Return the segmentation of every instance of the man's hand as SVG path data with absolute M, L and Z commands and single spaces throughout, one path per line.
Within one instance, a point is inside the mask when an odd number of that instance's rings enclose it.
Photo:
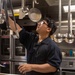
M 3 8 L 1 12 L 3 14 L 5 14 L 5 10 Z
M 24 74 L 24 73 L 29 72 L 32 70 L 31 64 L 23 64 L 18 67 L 18 68 L 20 72 Z

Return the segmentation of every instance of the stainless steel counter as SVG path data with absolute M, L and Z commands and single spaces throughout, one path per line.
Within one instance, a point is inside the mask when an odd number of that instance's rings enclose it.
M 20 75 L 18 74 L 10 74 L 4 73 L 0 73 L 0 75 Z
M 67 59 L 68 60 L 75 60 L 75 57 L 70 57 L 72 56 L 68 57 L 70 56 L 67 57 L 65 56 L 64 55 L 63 60 Z

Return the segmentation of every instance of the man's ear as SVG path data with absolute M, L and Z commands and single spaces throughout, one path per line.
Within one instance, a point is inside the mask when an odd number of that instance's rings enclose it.
M 48 27 L 47 32 L 50 32 L 51 30 L 51 28 L 49 28 Z

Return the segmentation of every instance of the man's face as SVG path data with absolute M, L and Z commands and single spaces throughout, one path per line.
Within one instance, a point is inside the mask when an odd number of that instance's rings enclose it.
M 37 28 L 36 29 L 37 33 L 42 33 L 40 34 L 45 33 L 46 33 L 48 29 L 51 29 L 48 27 L 48 23 L 44 20 L 37 23 Z

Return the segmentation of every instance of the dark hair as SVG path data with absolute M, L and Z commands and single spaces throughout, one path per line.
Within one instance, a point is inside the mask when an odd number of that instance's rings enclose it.
M 44 19 L 42 20 L 44 20 L 48 23 L 48 27 L 52 28 L 51 29 L 51 33 L 50 31 L 49 37 L 51 35 L 56 31 L 57 27 L 55 23 L 55 21 L 48 17 L 44 17 Z

